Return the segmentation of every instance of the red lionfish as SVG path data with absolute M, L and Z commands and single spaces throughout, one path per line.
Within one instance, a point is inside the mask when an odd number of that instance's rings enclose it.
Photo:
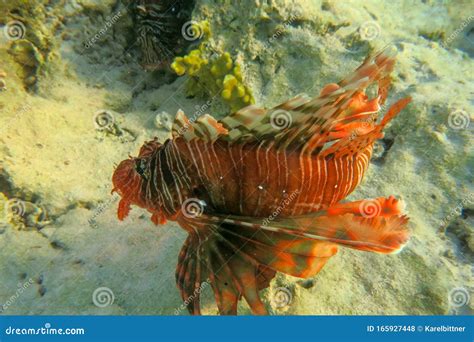
M 355 72 L 340 82 L 326 85 L 317 97 L 298 96 L 271 109 L 248 106 L 218 121 L 206 114 L 192 122 L 179 110 L 172 128 L 173 137 L 162 144 L 155 139 L 144 144 L 137 157 L 122 161 L 114 172 L 113 179 L 114 190 L 121 196 L 118 209 L 118 219 L 126 219 L 132 204 L 144 208 L 152 214 L 151 219 L 157 225 L 172 219 L 189 233 L 180 253 L 176 273 L 176 283 L 191 314 L 201 314 L 199 288 L 206 279 L 210 282 L 220 314 L 236 314 L 238 301 L 243 296 L 254 314 L 268 314 L 258 292 L 267 287 L 277 271 L 303 278 L 313 277 L 337 251 L 339 245 L 365 251 L 387 253 L 399 252 L 408 239 L 407 218 L 403 213 L 403 202 L 392 197 L 340 203 L 358 185 L 368 167 L 375 141 L 383 137 L 382 131 L 392 118 L 410 102 L 410 98 L 401 99 L 392 106 L 378 124 L 375 117 L 385 102 L 395 61 L 394 53 L 387 49 L 368 56 Z M 284 130 L 272 123 L 275 113 L 288 113 L 292 119 Z M 377 84 L 378 95 L 371 99 L 365 94 L 366 87 Z
M 134 26 L 138 42 L 141 48 L 141 63 L 144 68 L 153 70 L 164 66 L 168 62 L 185 47 L 185 39 L 183 39 L 183 28 L 190 16 L 191 11 L 194 6 L 194 0 L 132 0 L 132 10 L 134 21 Z

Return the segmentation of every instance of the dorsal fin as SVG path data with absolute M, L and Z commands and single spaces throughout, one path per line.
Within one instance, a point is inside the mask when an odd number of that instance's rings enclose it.
M 213 142 L 223 135 L 227 135 L 228 131 L 223 125 L 211 116 L 207 114 L 205 114 L 199 117 L 193 122 L 189 120 L 182 110 L 178 110 L 175 120 L 172 126 L 172 134 L 173 138 L 182 137 L 187 141 L 190 141 L 194 139 L 199 139 L 208 142 Z
M 369 55 L 361 65 L 350 75 L 338 83 L 330 83 L 322 89 L 319 96 L 311 98 L 306 95 L 299 95 L 271 109 L 264 109 L 251 105 L 231 114 L 220 121 L 230 133 L 223 138 L 232 142 L 272 140 L 279 149 L 285 149 L 291 146 L 309 154 L 321 151 L 325 145 L 335 140 L 350 139 L 353 131 L 357 130 L 356 134 L 367 134 L 374 130 L 377 113 L 387 97 L 387 91 L 390 84 L 390 75 L 394 65 L 394 50 L 389 48 L 380 52 Z M 371 99 L 365 94 L 365 89 L 373 83 L 378 83 L 378 93 L 376 97 Z
M 320 152 L 321 156 L 327 157 L 333 154 L 337 157 L 340 157 L 344 155 L 353 155 L 365 149 L 370 145 L 374 143 L 374 141 L 383 137 L 383 133 L 382 131 L 386 124 L 412 100 L 408 97 L 400 100 L 393 104 L 384 117 L 380 124 L 369 123 L 368 125 L 362 123 L 361 127 L 352 130 L 355 134 L 346 135 L 346 136 Z M 354 126 L 354 123 L 346 125 L 349 126 Z
M 319 97 L 315 98 L 301 106 L 298 111 L 307 114 L 293 121 L 293 125 L 288 129 L 282 131 L 276 137 L 278 145 L 283 148 L 294 146 L 301 149 L 308 154 L 320 149 L 327 143 L 333 141 L 337 134 L 333 134 L 341 129 L 341 124 L 354 123 L 350 126 L 356 126 L 357 122 L 361 124 L 370 121 L 367 125 L 371 125 L 380 109 L 380 105 L 385 100 L 389 83 L 390 73 L 393 69 L 394 63 L 393 50 L 387 48 L 381 52 L 369 55 L 362 64 L 353 73 L 337 84 L 330 84 L 323 88 Z M 379 86 L 379 92 L 377 98 L 369 99 L 365 93 L 365 89 L 376 81 Z M 349 134 L 341 134 L 349 139 Z M 296 115 L 292 111 L 290 115 Z
M 173 127 L 173 137 L 182 136 L 188 141 L 195 139 L 213 142 L 217 139 L 223 139 L 232 143 L 259 141 L 263 142 L 268 141 L 274 143 L 277 148 L 284 149 L 291 147 L 308 154 L 327 152 L 329 144 L 333 143 L 329 152 L 337 147 L 347 146 L 356 153 L 358 149 L 351 148 L 350 143 L 353 139 L 353 134 L 366 136 L 357 140 L 363 146 L 372 142 L 381 136 L 381 130 L 384 125 L 376 125 L 377 114 L 385 100 L 390 82 L 390 74 L 394 66 L 394 50 L 387 48 L 380 52 L 369 55 L 359 67 L 350 75 L 338 83 L 330 83 L 322 89 L 319 96 L 311 98 L 303 94 L 295 97 L 271 109 L 265 109 L 253 105 L 243 108 L 219 121 L 206 114 L 202 116 L 193 122 L 186 117 L 182 111 L 178 111 Z M 375 83 L 379 86 L 377 97 L 370 99 L 365 93 L 366 88 Z M 388 119 L 382 122 L 387 123 Z
M 246 140 L 244 141 L 260 140 L 268 135 L 272 136 L 276 133 L 280 131 L 281 127 L 289 127 L 293 118 L 288 116 L 286 112 L 295 110 L 303 105 L 311 99 L 305 94 L 301 94 L 283 103 L 271 110 L 264 109 L 253 105 L 245 107 L 221 120 L 225 128 L 229 129 L 229 133 L 226 139 L 232 142 Z

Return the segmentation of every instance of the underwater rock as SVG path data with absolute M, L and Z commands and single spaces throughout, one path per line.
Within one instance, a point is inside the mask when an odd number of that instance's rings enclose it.
M 312 279 L 304 279 L 306 280 L 301 280 L 297 281 L 297 284 L 302 287 L 306 289 L 309 289 L 313 287 L 314 285 L 314 280 Z
M 373 153 L 372 159 L 371 162 L 378 163 L 383 163 L 388 152 L 392 146 L 394 142 L 394 139 L 388 138 L 384 138 L 380 140 L 379 140 L 374 144 Z
M 160 129 L 171 130 L 172 124 L 172 120 L 170 116 L 167 112 L 160 112 L 155 116 L 154 123 L 156 127 Z

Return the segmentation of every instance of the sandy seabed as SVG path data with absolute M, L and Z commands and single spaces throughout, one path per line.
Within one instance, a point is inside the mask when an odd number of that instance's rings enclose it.
M 223 51 L 232 51 L 242 66 L 244 77 L 259 105 L 271 107 L 299 93 L 317 94 L 326 83 L 336 82 L 358 66 L 369 50 L 393 43 L 399 50 L 389 102 L 410 94 L 414 101 L 392 122 L 362 183 L 348 200 L 394 195 L 406 200 L 412 238 L 402 253 L 386 256 L 341 249 L 315 278 L 304 281 L 279 274 L 262 295 L 272 314 L 321 315 L 342 315 L 473 314 L 474 265 L 473 108 L 474 4 L 470 1 L 283 1 L 244 0 L 240 6 L 208 0 L 196 2 L 192 20 L 208 20 L 212 29 L 212 43 Z M 0 38 L 0 63 L 6 88 L 0 94 L 0 190 L 8 199 L 21 199 L 32 222 L 21 225 L 4 222 L 0 228 L 0 307 L 3 314 L 185 314 L 174 279 L 177 256 L 186 234 L 174 223 L 156 227 L 145 212 L 136 208 L 124 222 L 116 220 L 117 197 L 110 194 L 114 164 L 137 152 L 144 141 L 156 136 L 163 140 L 170 136 L 168 131 L 155 125 L 155 115 L 164 111 L 172 117 L 180 107 L 190 116 L 209 100 L 185 96 L 186 78 L 144 71 L 137 62 L 138 47 L 129 40 L 133 24 L 124 5 L 113 1 L 78 0 L 55 6 L 34 0 L 43 19 L 24 19 L 27 35 L 43 54 L 42 69 L 32 79 L 25 76 L 26 66 L 11 54 L 12 39 L 5 33 Z M 104 109 L 110 111 L 121 134 L 104 134 L 96 129 L 93 116 Z M 203 305 L 205 314 L 217 314 L 210 287 L 204 289 Z M 218 118 L 226 114 L 224 105 L 214 100 L 207 111 Z M 0 23 L 5 26 L 19 18 L 2 14 Z M 285 306 L 277 302 L 283 287 L 288 298 Z M 249 314 L 249 308 L 241 301 L 238 313 Z M 119 12 L 121 16 L 111 25 L 105 24 Z M 42 33 L 31 36 L 28 29 Z

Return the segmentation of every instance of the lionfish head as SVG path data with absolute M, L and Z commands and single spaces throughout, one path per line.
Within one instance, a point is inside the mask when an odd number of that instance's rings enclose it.
M 145 205 L 140 192 L 141 192 L 142 184 L 150 178 L 150 161 L 152 154 L 162 146 L 156 139 L 145 143 L 141 148 L 138 157 L 131 157 L 119 163 L 113 174 L 112 181 L 114 186 L 113 191 L 118 193 L 123 199 L 132 204 L 144 207 Z

